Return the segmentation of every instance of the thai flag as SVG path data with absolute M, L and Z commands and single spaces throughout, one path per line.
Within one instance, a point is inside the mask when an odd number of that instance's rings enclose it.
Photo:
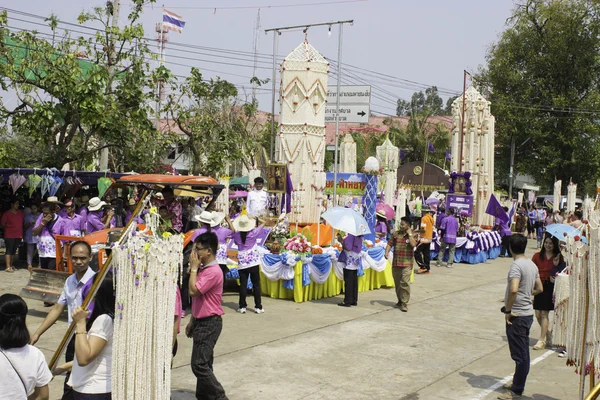
M 175 31 L 181 33 L 185 25 L 185 22 L 182 17 L 176 14 L 165 9 L 163 9 L 163 27 L 169 30 Z

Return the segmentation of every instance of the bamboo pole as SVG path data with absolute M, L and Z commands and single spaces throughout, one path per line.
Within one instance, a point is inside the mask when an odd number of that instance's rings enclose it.
M 583 400 L 585 396 L 585 376 L 586 368 L 584 359 L 585 355 L 586 342 L 587 336 L 587 327 L 589 311 L 589 294 L 588 277 L 586 277 L 586 281 L 585 285 L 586 287 L 585 302 L 585 313 L 583 333 L 583 339 L 581 356 L 580 363 L 580 398 Z
M 109 271 L 113 256 L 112 252 L 102 268 L 97 274 L 99 274 L 101 278 L 94 277 L 94 281 L 89 293 L 83 301 L 82 308 L 87 310 L 88 306 L 93 300 L 101 284 Z M 53 370 L 71 338 L 73 335 L 75 328 L 75 321 L 72 321 L 56 351 L 55 352 L 48 366 L 51 371 Z M 121 233 L 117 243 L 121 244 L 132 226 L 135 218 L 138 216 L 141 211 L 145 198 L 149 195 L 149 190 L 144 190 L 130 219 L 126 226 Z

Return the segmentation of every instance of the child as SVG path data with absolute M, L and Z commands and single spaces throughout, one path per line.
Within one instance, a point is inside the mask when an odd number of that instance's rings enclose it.
M 173 230 L 172 227 L 172 222 L 168 217 L 169 212 L 166 206 L 161 206 L 159 209 L 159 214 L 161 218 L 161 221 L 159 227 L 159 234 L 161 235 L 166 232 L 170 232 Z

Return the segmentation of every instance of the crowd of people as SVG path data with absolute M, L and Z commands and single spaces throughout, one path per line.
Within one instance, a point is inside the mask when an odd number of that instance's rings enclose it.
M 11 389 L 42 399 L 48 397 L 48 384 L 53 375 L 66 375 L 62 399 L 111 399 L 111 365 L 115 300 L 111 275 L 105 278 L 88 312 L 80 307 L 97 274 L 89 267 L 93 251 L 88 243 L 79 239 L 71 245 L 70 257 L 74 273 L 66 280 L 60 298 L 34 333 L 29 335 L 25 322 L 27 306 L 19 296 L 6 294 L 0 297 L 0 366 L 11 372 L 0 376 L 0 385 L 12 383 Z M 213 373 L 214 348 L 222 331 L 222 300 L 227 264 L 227 243 L 232 240 L 238 248 L 238 268 L 240 283 L 238 313 L 246 314 L 248 279 L 253 283 L 254 313 L 264 313 L 261 297 L 258 240 L 264 228 L 264 216 L 268 203 L 259 178 L 247 201 L 247 212 L 242 212 L 233 219 L 225 213 L 195 210 L 183 216 L 184 204 L 194 209 L 198 203 L 178 202 L 170 188 L 165 188 L 160 197 L 153 199 L 163 221 L 160 229 L 179 232 L 196 223 L 183 288 L 175 287 L 177 301 L 173 316 L 173 357 L 177 351 L 177 334 L 186 309 L 191 309 L 191 316 L 184 333 L 193 340 L 191 369 L 197 380 L 196 397 L 210 399 L 227 399 L 225 391 Z M 528 371 L 529 355 L 528 337 L 534 315 L 541 327 L 539 339 L 532 349 L 539 350 L 550 344 L 549 313 L 554 309 L 553 296 L 554 277 L 565 267 L 558 240 L 544 232 L 544 227 L 552 223 L 567 222 L 574 226 L 581 225 L 581 212 L 566 216 L 533 206 L 529 209 L 512 207 L 516 212 L 513 229 L 511 225 L 512 213 L 506 208 L 508 219 L 497 219 L 495 228 L 502 235 L 503 253 L 515 259 L 510 268 L 503 312 L 506 316 L 506 328 L 511 356 L 516 364 L 515 378 L 502 398 L 508 399 L 522 395 Z M 35 203 L 22 211 L 20 201 L 15 198 L 0 220 L 4 232 L 7 271 L 12 270 L 15 252 L 22 239 L 26 244 L 29 268 L 33 263 L 33 252 L 38 250 L 41 268 L 52 268 L 56 258 L 55 235 L 80 237 L 101 229 L 124 226 L 131 219 L 136 203 L 134 199 L 114 199 L 107 201 L 83 196 L 63 203 L 51 197 L 38 208 Z M 382 213 L 378 213 L 377 237 L 387 242 L 385 250 L 386 258 L 390 255 L 398 309 L 407 313 L 411 292 L 410 279 L 416 262 L 418 274 L 429 274 L 431 269 L 431 242 L 439 237 L 440 247 L 437 265 L 453 268 L 455 246 L 462 225 L 454 208 L 445 209 L 443 202 L 437 209 L 421 203 L 419 219 L 412 216 L 403 217 L 397 225 L 390 224 Z M 66 307 L 69 323 L 75 322 L 75 334 L 66 349 L 65 362 L 50 372 L 40 351 L 33 347 L 44 333 L 59 319 Z M 364 237 L 347 234 L 337 237 L 343 248 L 337 261 L 344 264 L 344 299 L 338 306 L 351 307 L 358 304 L 358 268 Z M 523 233 L 535 236 L 539 249 L 530 260 L 525 254 L 527 238 Z

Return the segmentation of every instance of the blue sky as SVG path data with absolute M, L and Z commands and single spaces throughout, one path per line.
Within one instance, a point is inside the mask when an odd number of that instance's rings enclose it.
M 512 0 L 489 1 L 461 0 L 453 2 L 442 0 L 373 0 L 317 5 L 313 3 L 339 2 L 340 0 L 165 0 L 165 2 L 146 7 L 142 21 L 148 37 L 156 37 L 154 30 L 155 23 L 161 20 L 162 6 L 184 17 L 186 26 L 182 34 L 170 31 L 169 40 L 175 43 L 213 48 L 192 50 L 173 44 L 167 44 L 167 66 L 180 75 L 187 75 L 190 69 L 179 64 L 198 67 L 206 78 L 219 76 L 241 86 L 250 86 L 248 82 L 253 73 L 252 58 L 254 30 L 259 5 L 261 16 L 261 31 L 259 35 L 259 59 L 257 76 L 262 79 L 271 77 L 272 34 L 265 34 L 264 29 L 295 25 L 353 19 L 354 25 L 344 27 L 342 60 L 344 64 L 388 75 L 371 74 L 349 67 L 353 76 L 346 74 L 343 83 L 361 84 L 365 82 L 377 85 L 380 89 L 372 89 L 377 96 L 372 98 L 371 109 L 383 113 L 394 114 L 394 99 L 398 97 L 408 99 L 419 86 L 407 81 L 436 86 L 445 90 L 442 94 L 462 91 L 463 69 L 473 71 L 485 62 L 486 50 L 502 31 L 514 5 Z M 53 12 L 63 21 L 76 22 L 77 15 L 84 9 L 104 5 L 104 1 L 83 1 L 73 2 L 61 0 L 30 0 L 23 2 L 0 0 L 0 6 L 45 16 Z M 327 58 L 337 59 L 338 27 L 333 27 L 331 38 L 327 33 L 327 26 L 308 30 L 308 41 Z M 284 32 L 280 37 L 278 53 L 283 56 L 292 51 L 304 38 L 302 31 Z M 271 96 L 266 89 L 257 96 L 262 110 L 270 110 Z M 9 25 L 22 28 L 44 30 L 42 27 L 14 20 Z M 121 19 L 123 23 L 132 3 L 123 0 Z M 270 5 L 300 5 L 292 7 L 265 7 Z M 225 49 L 233 51 L 224 53 L 214 49 Z M 335 79 L 330 76 L 330 84 L 335 84 Z

